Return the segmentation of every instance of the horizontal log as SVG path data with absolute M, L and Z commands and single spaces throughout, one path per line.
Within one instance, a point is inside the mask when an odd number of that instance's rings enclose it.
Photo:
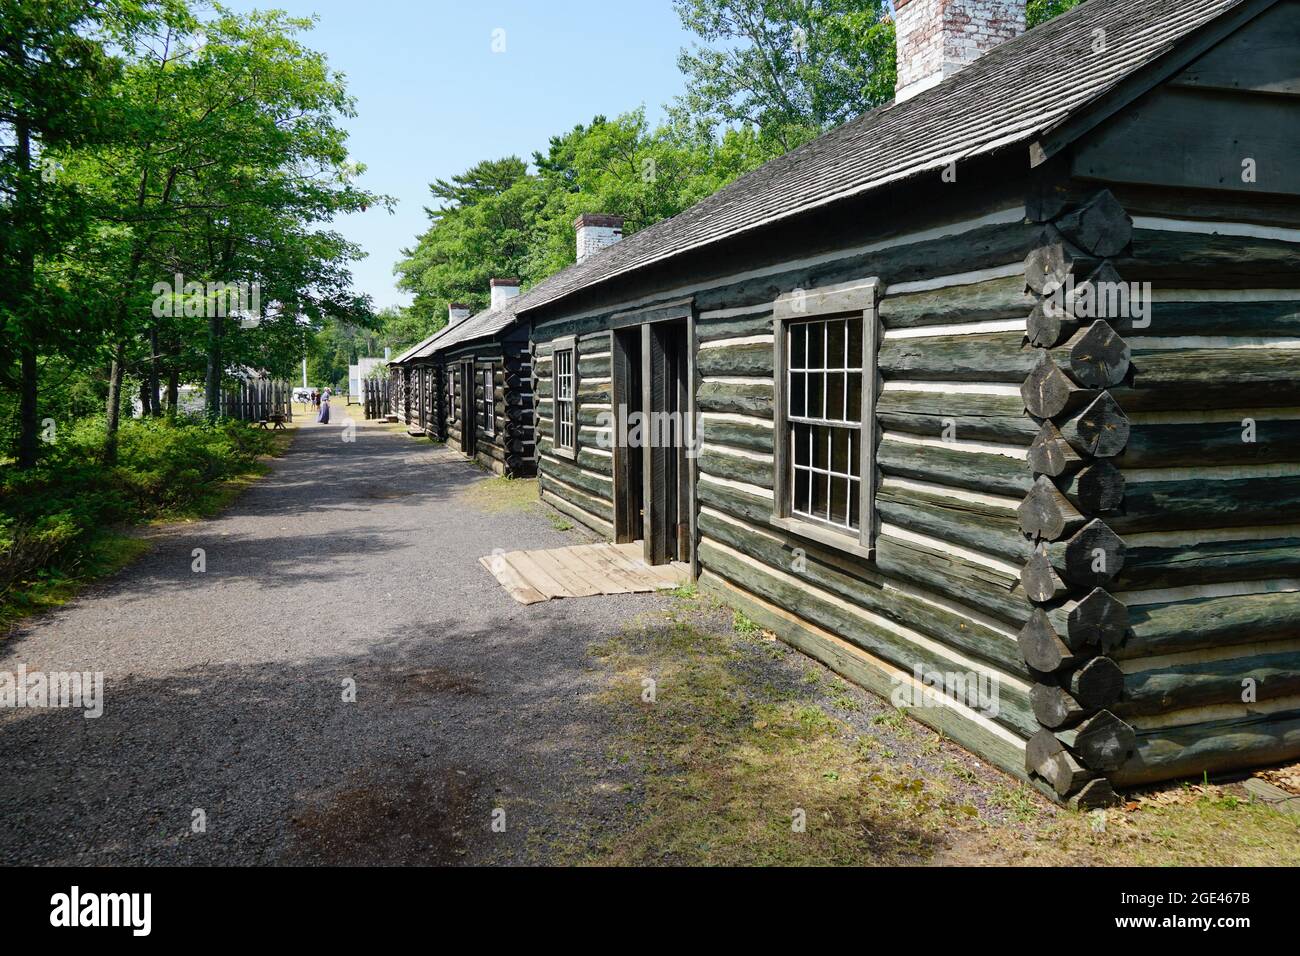
M 1000 442 L 1023 446 L 1033 439 L 1039 427 L 1025 412 L 1022 399 L 1017 396 L 950 391 L 927 391 L 887 388 L 877 397 L 876 410 L 877 418 L 884 429 L 938 438 L 950 434 L 960 441 L 970 440 Z
M 771 381 L 740 384 L 704 381 L 698 386 L 696 402 L 698 412 L 709 412 L 743 414 L 772 419 L 774 387 Z
M 935 648 L 917 642 L 886 628 L 868 626 L 848 602 L 837 603 L 811 591 L 807 586 L 769 568 L 740 560 L 705 538 L 700 545 L 701 565 L 742 589 L 778 607 L 797 608 L 800 617 L 909 673 L 917 666 L 945 673 L 967 671 L 962 662 Z M 1022 692 L 1008 681 L 1000 681 L 998 710 L 991 718 L 1027 737 L 1039 727 L 1030 708 L 1027 689 Z M 999 680 L 997 670 L 989 670 L 992 679 Z
M 996 666 L 1001 670 L 1027 678 L 1028 674 L 1015 643 L 1004 631 L 987 626 L 981 619 L 984 615 L 977 607 L 964 614 L 912 594 L 866 562 L 810 541 L 794 538 L 769 527 L 760 531 L 743 528 L 705 512 L 697 519 L 702 536 L 746 554 L 772 568 L 784 570 L 859 607 L 888 618 Z
M 897 525 L 907 530 L 998 557 L 1018 566 L 1029 560 L 1032 548 L 1020 532 L 1016 513 L 980 501 L 952 497 L 909 488 L 901 488 L 892 483 L 883 483 L 876 492 L 876 508 L 882 522 Z
M 899 440 L 887 435 L 878 444 L 876 460 L 881 473 L 887 476 L 907 478 L 994 494 L 1017 496 L 1025 494 L 1033 485 L 1033 478 L 1022 460 L 994 452 L 975 452 L 932 444 L 924 445 Z
M 736 316 L 725 318 L 697 317 L 696 324 L 696 336 L 698 341 L 702 343 L 763 334 L 771 334 L 773 330 L 773 320 L 770 302 L 765 310 L 756 309 L 754 314 Z
M 876 538 L 875 569 L 884 576 L 939 594 L 950 595 L 954 600 L 981 611 L 1013 628 L 1021 626 L 1028 617 L 1029 610 L 1023 593 L 1014 580 L 988 566 L 986 562 L 977 561 L 882 534 Z M 707 481 L 701 481 L 696 488 L 700 506 L 715 509 L 740 520 L 765 527 L 772 512 L 772 500 Z M 1020 538 L 1011 525 L 1004 533 L 1012 540 Z
M 1292 710 L 1269 714 L 1252 714 L 1245 717 L 1142 731 L 1137 737 L 1135 753 L 1110 777 L 1115 785 L 1127 787 L 1183 777 L 1201 778 L 1206 774 L 1293 760 L 1300 756 L 1300 711 Z
M 774 465 L 770 458 L 766 460 L 757 460 L 748 456 L 727 454 L 706 446 L 701 451 L 697 460 L 699 469 L 701 473 L 771 489 L 774 483 Z
M 1172 480 L 1154 480 L 1145 474 L 1140 477 L 1126 476 L 1125 493 L 1125 515 L 1108 518 L 1108 523 L 1119 534 L 1187 529 L 1267 526 L 1286 516 L 1293 516 L 1300 512 L 1300 475 L 1232 478 L 1180 478 Z
M 1268 338 L 1300 336 L 1300 301 L 1283 299 L 1271 301 L 1154 301 L 1142 310 L 1120 307 L 1107 319 L 1118 333 L 1125 336 L 1238 336 Z
M 878 355 L 878 368 L 888 380 L 909 379 L 928 381 L 980 382 L 1020 384 L 1034 367 L 1040 351 L 1023 347 L 1023 332 L 1007 332 L 973 335 L 948 335 L 884 340 Z
M 1237 464 L 1263 464 L 1300 461 L 1300 419 L 1270 419 L 1245 411 L 1240 420 L 1224 422 L 1199 422 L 1181 424 L 1133 423 L 1125 450 L 1112 460 L 1122 468 L 1133 468 Z
M 1282 652 L 1261 652 L 1238 658 L 1219 659 L 1202 662 L 1183 662 L 1164 667 L 1129 672 L 1123 676 L 1123 702 L 1114 709 L 1118 715 L 1151 715 L 1208 705 L 1243 702 L 1245 682 L 1252 680 L 1257 700 L 1262 701 L 1300 694 L 1300 654 L 1290 649 Z
M 1296 277 L 1300 275 L 1300 244 L 1282 240 L 1232 235 L 1220 235 L 1141 228 L 1135 228 L 1130 254 L 1113 258 L 1116 269 L 1129 281 L 1159 281 L 1167 288 L 1171 280 L 1184 279 L 1192 283 L 1211 277 L 1216 287 L 1249 280 L 1255 288 L 1275 287 L 1273 281 L 1261 284 L 1260 279 L 1277 281 L 1280 286 L 1294 286 Z
M 1300 617 L 1300 591 L 1284 591 L 1267 593 L 1209 597 L 1159 604 L 1129 607 L 1130 633 L 1123 646 L 1113 655 L 1120 660 L 1179 653 L 1206 648 L 1219 648 L 1241 644 L 1251 644 L 1296 637 Z
M 698 374 L 705 376 L 745 376 L 771 379 L 775 363 L 774 348 L 772 342 L 735 344 L 724 347 L 701 349 L 696 353 L 696 367 Z
M 770 455 L 773 453 L 773 438 L 774 432 L 771 422 L 753 421 L 720 420 L 706 417 L 699 422 L 699 435 L 703 444 L 717 444 Z
M 1022 317 L 1034 307 L 1035 298 L 1026 293 L 1023 279 L 1019 276 L 986 279 L 980 282 L 889 296 L 881 300 L 878 307 L 881 320 L 887 329 L 911 328 Z
M 1296 350 L 1281 348 L 1186 348 L 1188 349 L 1134 350 L 1132 364 L 1133 375 L 1131 386 L 1134 391 L 1165 390 L 1192 393 L 1201 388 L 1230 386 L 1236 388 L 1239 397 L 1243 394 L 1241 390 L 1253 386 L 1267 386 L 1277 384 L 1294 384 L 1297 355 Z M 1270 393 L 1269 404 L 1275 404 L 1275 397 Z
M 1139 545 L 1127 549 L 1126 564 L 1116 580 L 1116 590 L 1126 590 L 1181 586 L 1193 582 L 1199 584 L 1279 579 L 1300 576 L 1300 537 L 1277 536 L 1255 540 L 1192 542 L 1167 545 Z

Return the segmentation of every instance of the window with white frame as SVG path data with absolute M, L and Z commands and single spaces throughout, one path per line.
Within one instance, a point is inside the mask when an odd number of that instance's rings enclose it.
M 859 529 L 861 521 L 862 384 L 862 317 L 842 317 L 788 323 L 786 329 L 789 362 L 787 372 L 787 414 L 791 475 L 791 513 L 851 531 Z
M 778 299 L 775 325 L 778 389 L 776 465 L 778 470 L 773 522 L 788 530 L 853 552 L 869 554 L 873 539 L 873 491 L 876 298 L 877 282 L 868 279 L 808 292 L 801 290 Z
M 575 359 L 576 349 L 572 346 L 562 348 L 558 347 L 553 351 L 554 369 L 554 413 L 555 435 L 554 443 L 556 450 L 572 454 L 576 452 L 576 392 Z
M 479 429 L 486 436 L 491 437 L 495 436 L 495 367 L 490 365 L 480 369 Z

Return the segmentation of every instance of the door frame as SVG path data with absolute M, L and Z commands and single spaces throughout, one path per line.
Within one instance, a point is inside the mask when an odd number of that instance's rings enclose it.
M 474 372 L 475 364 L 471 357 L 457 360 L 460 382 L 460 404 L 461 450 L 467 457 L 475 457 L 477 450 L 477 424 L 474 412 L 475 408 L 476 385 Z
M 616 542 L 630 541 L 634 524 L 628 505 L 627 489 L 631 481 L 641 480 L 644 552 L 647 563 L 663 563 L 667 555 L 676 554 L 677 542 L 661 540 L 654 530 L 661 509 L 665 507 L 664 490 L 655 486 L 653 457 L 657 450 L 643 447 L 641 476 L 630 475 L 630 457 L 620 451 L 620 439 L 624 434 L 617 413 L 621 397 L 630 410 L 634 404 L 626 399 L 636 398 L 635 407 L 645 413 L 650 403 L 650 384 L 651 352 L 655 338 L 651 333 L 651 326 L 667 322 L 683 322 L 685 330 L 683 341 L 686 361 L 683 412 L 683 436 L 687 451 L 681 457 L 684 473 L 678 480 L 678 514 L 685 514 L 688 527 L 687 555 L 692 581 L 698 577 L 698 535 L 697 506 L 698 456 L 689 449 L 698 449 L 696 431 L 697 405 L 696 359 L 698 346 L 693 298 L 616 314 L 610 318 L 611 341 L 611 399 L 615 413 L 613 443 L 613 498 Z M 627 352 L 617 333 L 637 328 L 641 331 L 641 396 L 627 396 Z

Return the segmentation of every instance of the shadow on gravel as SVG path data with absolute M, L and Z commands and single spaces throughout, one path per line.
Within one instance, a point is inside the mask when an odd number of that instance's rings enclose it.
M 360 657 L 327 656 L 292 664 L 200 666 L 159 679 L 105 677 L 103 717 L 85 720 L 80 710 L 5 710 L 0 716 L 0 864 L 370 864 L 540 862 L 555 841 L 593 838 L 601 820 L 623 820 L 628 800 L 627 769 L 604 754 L 609 727 L 591 696 L 599 677 L 585 649 L 595 635 L 557 615 L 533 614 L 524 619 L 492 618 L 471 626 L 443 619 L 382 640 Z M 492 832 L 492 815 L 499 809 L 507 813 L 507 832 Z M 192 832 L 200 810 L 206 832 Z M 343 700 L 354 684 L 355 703 Z

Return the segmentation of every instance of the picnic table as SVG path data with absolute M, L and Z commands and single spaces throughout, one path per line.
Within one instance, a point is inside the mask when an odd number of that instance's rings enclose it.
M 284 430 L 286 417 L 283 413 L 275 413 L 267 416 L 267 418 L 259 420 L 258 426 L 264 429 L 268 427 L 268 424 L 273 425 L 273 430 Z

